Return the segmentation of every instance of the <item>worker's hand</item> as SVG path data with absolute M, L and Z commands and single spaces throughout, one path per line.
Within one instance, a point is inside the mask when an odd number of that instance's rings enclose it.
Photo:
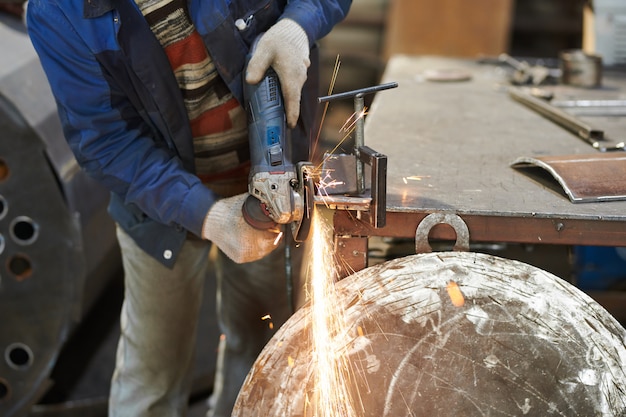
M 248 65 L 246 76 L 246 82 L 253 84 L 260 82 L 271 65 L 280 79 L 284 99 L 287 122 L 288 126 L 292 128 L 296 125 L 300 112 L 300 102 L 302 89 L 307 77 L 307 70 L 310 65 L 310 54 L 309 41 L 306 33 L 299 24 L 292 20 L 286 18 L 279 21 L 266 32 L 259 40 L 254 53 Z
M 274 232 L 258 230 L 247 224 L 242 215 L 242 206 L 249 193 L 246 193 L 217 201 L 210 209 L 204 221 L 202 232 L 202 237 L 213 242 L 230 258 L 235 262 L 240 263 L 252 262 L 260 259 L 272 252 L 276 247 L 275 241 L 278 235 Z

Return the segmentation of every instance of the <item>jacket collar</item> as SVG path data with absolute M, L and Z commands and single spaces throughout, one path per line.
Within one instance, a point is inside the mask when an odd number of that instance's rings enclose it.
M 114 8 L 113 0 L 84 0 L 83 5 L 83 18 L 91 18 L 98 17 L 110 11 Z

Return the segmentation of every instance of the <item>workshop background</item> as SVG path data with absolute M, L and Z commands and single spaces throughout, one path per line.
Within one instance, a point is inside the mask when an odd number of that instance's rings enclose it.
M 122 299 L 122 277 L 110 222 L 102 220 L 104 204 L 101 191 L 87 180 L 66 177 L 65 155 L 48 155 L 40 160 L 27 160 L 24 155 L 31 148 L 44 152 L 37 136 L 46 136 L 40 126 L 58 127 L 53 120 L 40 121 L 30 116 L 28 107 L 37 108 L 37 95 L 32 91 L 42 80 L 25 85 L 14 85 L 19 68 L 0 68 L 0 94 L 4 97 L 18 97 L 19 104 L 14 108 L 4 98 L 0 103 L 0 125 L 3 129 L 0 159 L 0 221 L 10 205 L 28 211 L 33 204 L 48 208 L 39 221 L 43 224 L 58 223 L 58 235 L 51 237 L 39 236 L 37 221 L 25 216 L 3 227 L 0 254 L 10 270 L 0 278 L 0 311 L 4 314 L 0 341 L 6 363 L 0 369 L 0 410 L 15 410 L 17 415 L 40 416 L 104 416 L 118 333 L 118 315 Z M 322 72 L 320 96 L 328 93 L 336 63 L 341 62 L 332 92 L 342 92 L 378 84 L 390 55 L 401 53 L 495 59 L 502 53 L 550 66 L 556 66 L 558 54 L 563 50 L 583 48 L 585 0 L 354 0 L 349 17 L 320 42 Z M 523 261 L 552 273 L 589 291 L 626 291 L 626 250 L 622 248 L 515 245 L 494 243 L 471 246 L 472 250 Z M 52 296 L 44 288 L 28 286 L 32 268 L 48 270 L 48 285 L 74 279 L 81 280 L 53 297 L 71 297 L 78 312 L 64 314 L 54 326 L 65 329 L 59 344 L 48 345 L 51 362 L 35 376 L 21 379 L 32 362 L 33 351 L 50 342 L 45 337 L 33 340 L 34 345 L 16 344 L 7 336 L 32 331 L 44 334 L 49 321 L 42 319 L 47 313 L 44 301 Z M 198 343 L 200 354 L 197 361 L 190 416 L 203 416 L 206 410 L 205 400 L 211 392 L 217 341 L 219 336 L 214 316 L 214 279 L 208 278 Z M 341 141 L 340 148 L 350 149 L 351 138 L 344 139 L 341 127 L 353 111 L 350 102 L 330 104 L 321 132 L 322 149 L 331 149 Z M 415 243 L 398 239 L 372 238 L 370 245 L 370 265 L 413 253 Z M 7 259 L 12 239 L 22 244 L 39 239 L 42 247 L 23 257 Z M 14 16 L 11 2 L 3 2 L 1 24 L 23 37 L 20 18 Z M 0 38 L 1 53 L 6 56 L 0 63 L 9 66 L 16 47 L 5 38 Z M 22 174 L 14 167 L 26 164 L 42 168 L 38 178 L 33 178 L 33 172 Z M 69 246 L 56 256 L 42 255 L 50 246 L 58 246 L 54 238 Z M 37 404 L 16 406 L 18 393 L 26 392 Z M 25 150 L 8 145 L 11 133 L 24 139 Z M 626 46 L 626 27 L 621 29 L 622 42 Z M 84 216 L 77 220 L 71 210 L 79 211 Z M 40 176 L 49 176 L 46 190 Z M 47 146 L 58 139 L 43 138 Z M 87 259 L 74 262 L 72 255 Z M 450 242 L 441 242 L 441 249 L 445 249 Z M 4 182 L 10 176 L 14 184 Z M 10 300 L 20 300 L 18 307 Z

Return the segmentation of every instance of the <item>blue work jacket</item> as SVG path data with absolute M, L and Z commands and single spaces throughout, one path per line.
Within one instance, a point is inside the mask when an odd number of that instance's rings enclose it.
M 192 134 L 182 96 L 165 53 L 133 0 L 30 0 L 27 13 L 27 25 L 32 42 L 39 56 L 56 101 L 65 136 L 79 164 L 84 170 L 111 190 L 112 194 L 109 211 L 114 220 L 148 253 L 169 267 L 173 265 L 188 232 L 201 236 L 203 220 L 217 197 L 195 176 Z M 242 73 L 249 47 L 258 34 L 266 30 L 280 18 L 291 18 L 302 26 L 312 44 L 331 30 L 348 12 L 352 0 L 189 0 L 189 11 L 193 21 L 215 63 L 218 71 L 237 99 L 242 103 Z

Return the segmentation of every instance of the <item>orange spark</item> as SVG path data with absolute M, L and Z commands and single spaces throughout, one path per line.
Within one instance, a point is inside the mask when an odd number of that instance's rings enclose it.
M 339 131 L 342 132 L 348 132 L 348 134 L 352 132 L 355 128 L 356 124 L 360 119 L 364 118 L 367 113 L 367 108 L 365 108 L 360 112 L 358 113 L 354 112 L 346 121 Z
M 275 240 L 274 239 L 274 244 L 276 247 L 280 241 L 283 235 L 283 231 L 279 232 Z
M 312 148 L 311 155 L 315 155 L 316 150 L 318 145 L 321 133 L 321 128 L 324 124 L 324 123 L 328 109 L 329 103 L 327 102 L 324 106 L 324 111 L 323 111 L 320 123 L 320 127 L 318 131 Z M 339 70 L 341 63 L 340 58 L 339 60 L 339 55 L 337 55 L 328 91 L 328 95 L 331 95 L 334 89 Z
M 457 283 L 451 280 L 447 285 L 447 291 L 452 303 L 456 307 L 462 307 L 465 301 L 462 293 Z
M 413 176 L 403 177 L 402 179 L 405 184 L 408 184 L 408 180 L 417 181 L 421 181 L 425 178 L 429 178 L 432 176 L 428 175 L 422 176 L 418 175 Z
M 325 197 L 329 197 L 328 190 L 345 184 L 343 181 L 337 180 L 332 178 L 332 169 L 328 169 L 324 171 L 324 175 L 320 175 L 317 183 L 317 187 L 318 191 L 321 195 Z
M 264 321 L 267 320 L 271 320 L 271 315 L 269 314 L 267 314 L 260 319 Z M 274 326 L 273 322 L 270 321 L 268 325 L 269 328 L 272 329 L 274 328 Z

